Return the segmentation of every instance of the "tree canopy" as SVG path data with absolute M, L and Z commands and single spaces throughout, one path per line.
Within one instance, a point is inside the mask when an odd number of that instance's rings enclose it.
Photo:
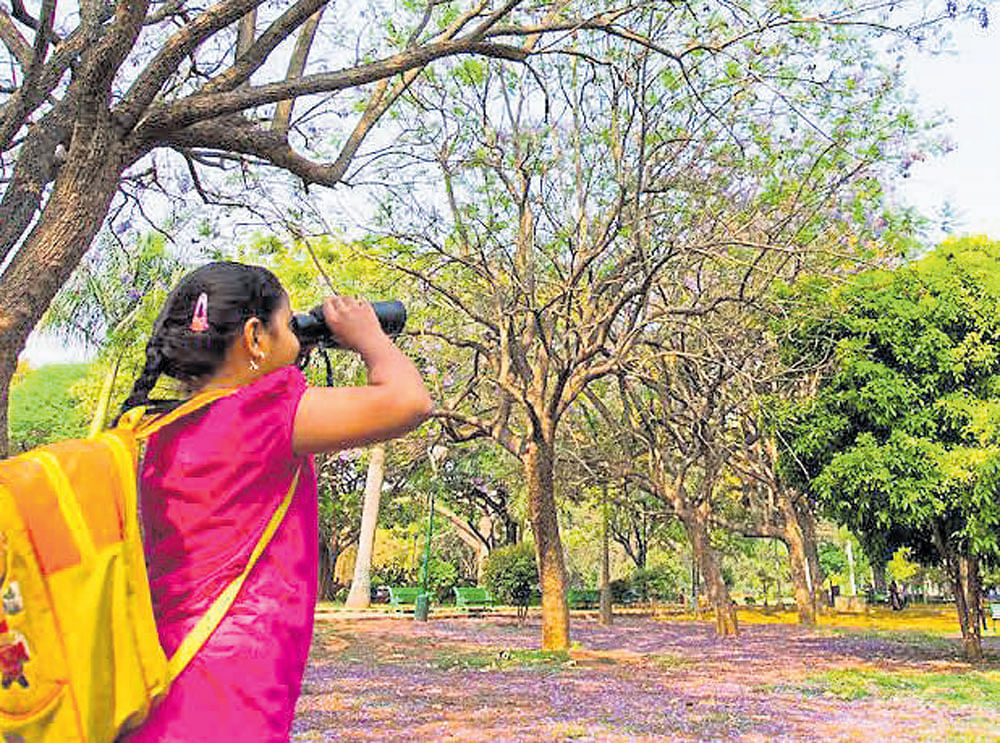
M 805 324 L 799 341 L 814 347 L 819 330 L 832 351 L 832 364 L 815 397 L 775 411 L 776 429 L 786 446 L 782 458 L 782 474 L 817 497 L 828 514 L 878 547 L 887 559 L 897 547 L 910 547 L 914 555 L 945 564 L 956 581 L 956 594 L 968 593 L 969 583 L 976 584 L 976 561 L 996 561 L 1000 528 L 1000 304 L 1000 243 L 968 238 L 948 241 L 923 259 L 894 269 L 864 273 L 829 292 L 831 315 L 824 323 Z M 963 635 L 978 637 L 976 615 L 963 622 Z M 979 611 L 977 590 L 969 612 Z

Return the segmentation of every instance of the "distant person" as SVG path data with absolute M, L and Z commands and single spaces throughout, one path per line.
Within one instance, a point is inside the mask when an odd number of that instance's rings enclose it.
M 276 277 L 264 268 L 220 261 L 202 267 L 184 277 L 165 302 L 146 348 L 146 364 L 122 410 L 142 405 L 164 408 L 148 397 L 161 375 L 183 382 L 190 394 L 225 389 L 236 391 L 164 427 L 150 438 L 140 470 L 141 514 L 153 604 L 162 646 L 169 656 L 219 593 L 242 571 L 263 530 L 300 472 L 293 500 L 277 532 L 247 578 L 229 612 L 141 727 L 122 738 L 129 743 L 287 743 L 312 635 L 318 568 L 317 486 L 311 454 L 365 445 L 398 436 L 418 426 L 430 414 L 432 402 L 415 366 L 385 335 L 369 303 L 346 297 L 328 297 L 322 305 L 325 322 L 344 347 L 360 354 L 368 370 L 368 385 L 342 388 L 310 387 L 295 363 L 300 351 L 287 294 Z
M 890 605 L 894 611 L 899 611 L 903 609 L 903 603 L 901 599 L 899 590 L 896 581 L 892 580 L 889 585 L 889 593 Z

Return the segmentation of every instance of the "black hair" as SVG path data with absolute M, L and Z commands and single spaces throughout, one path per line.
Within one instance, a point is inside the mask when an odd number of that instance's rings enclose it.
M 179 402 L 171 400 L 150 400 L 149 396 L 162 374 L 190 385 L 209 377 L 220 368 L 229 350 L 249 319 L 257 318 L 269 327 L 286 294 L 277 277 L 265 268 L 228 261 L 220 261 L 201 266 L 184 277 L 168 297 L 153 327 L 152 334 L 146 346 L 146 359 L 144 367 L 122 407 L 121 413 L 139 405 L 146 405 L 156 409 L 168 408 Z M 206 295 L 208 327 L 200 332 L 191 328 L 197 302 L 202 294 Z

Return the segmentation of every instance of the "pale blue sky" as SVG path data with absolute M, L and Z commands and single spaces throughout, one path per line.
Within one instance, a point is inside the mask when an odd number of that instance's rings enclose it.
M 954 206 L 960 218 L 957 232 L 987 235 L 1000 241 L 1000 17 L 993 17 L 991 26 L 985 30 L 970 24 L 957 28 L 954 37 L 955 52 L 945 55 L 917 55 L 908 66 L 910 83 L 925 110 L 942 110 L 953 120 L 946 127 L 957 148 L 943 157 L 915 164 L 910 177 L 899 184 L 900 193 L 911 203 L 932 216 L 947 199 Z M 939 232 L 929 235 L 939 237 Z

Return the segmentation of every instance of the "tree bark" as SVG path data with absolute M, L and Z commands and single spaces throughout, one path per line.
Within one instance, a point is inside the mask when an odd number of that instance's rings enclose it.
M 55 181 L 52 192 L 40 218 L 0 279 L 0 295 L 6 299 L 0 310 L 0 428 L 0 457 L 7 454 L 7 412 L 8 388 L 16 366 L 16 359 L 33 327 L 79 262 L 103 222 L 124 170 L 139 155 L 123 152 L 105 109 L 94 116 L 81 116 L 74 130 L 68 156 Z
M 600 611 L 599 624 L 607 626 L 612 625 L 612 601 L 610 585 L 609 525 L 607 493 L 607 487 L 605 484 L 603 493 L 602 512 L 602 554 L 600 584 Z
M 788 552 L 790 572 L 793 584 L 799 623 L 808 626 L 816 626 L 816 578 L 809 563 L 807 537 L 800 522 L 799 516 L 788 493 L 780 492 L 778 496 L 784 520 L 784 539 Z
M 535 542 L 542 598 L 542 650 L 566 650 L 569 646 L 569 614 L 566 593 L 566 577 L 563 553 L 558 525 L 553 476 L 553 450 L 550 443 L 542 441 L 531 441 L 522 457 L 522 464 L 528 488 L 529 511 Z
M 711 544 L 708 529 L 708 517 L 702 508 L 688 508 L 676 513 L 685 527 L 710 601 L 714 609 L 716 621 L 716 631 L 719 636 L 734 636 L 739 634 L 738 622 L 733 604 L 723 577 L 717 554 Z
M 370 604 L 371 576 L 371 565 L 385 465 L 385 447 L 382 443 L 372 447 L 367 474 L 358 551 L 350 591 L 345 603 L 349 608 L 367 608 Z
M 978 559 L 968 554 L 958 556 L 953 574 L 953 578 L 956 603 L 962 635 L 963 647 L 967 659 L 973 662 L 980 662 L 983 658 L 980 618 L 980 607 L 981 601 Z
M 952 585 L 966 659 L 978 663 L 983 657 L 979 619 L 980 590 L 978 560 L 966 551 L 963 555 L 958 553 L 952 544 L 943 537 L 946 532 L 944 525 L 939 522 L 933 525 L 933 540 Z
M 812 580 L 812 597 L 815 616 L 817 616 L 824 611 L 825 601 L 823 594 L 822 587 L 825 577 L 819 561 L 818 544 L 816 533 L 816 520 L 814 515 L 807 505 L 800 503 L 796 509 L 804 540 L 807 562 Z

